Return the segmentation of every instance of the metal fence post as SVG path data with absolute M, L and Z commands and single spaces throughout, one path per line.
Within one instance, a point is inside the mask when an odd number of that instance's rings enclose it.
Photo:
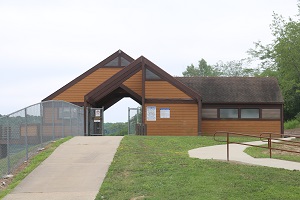
M 54 101 L 52 101 L 52 139 L 54 142 L 55 138 L 55 131 L 54 116 Z
M 89 115 L 88 111 L 88 107 L 84 107 L 83 109 L 86 109 L 84 111 L 86 114 L 84 118 L 85 128 L 84 126 L 85 130 L 84 129 L 85 133 L 84 136 L 88 136 L 88 125 L 89 127 L 88 120 L 88 115 Z
M 42 149 L 43 147 L 43 103 L 40 103 L 40 145 Z
M 6 123 L 6 127 L 7 125 L 6 129 L 7 145 L 7 174 L 10 174 L 10 143 L 9 136 L 10 138 L 9 133 L 9 116 L 7 116 L 6 121 L 7 119 Z
M 26 155 L 26 161 L 28 161 L 28 137 L 27 139 L 28 132 L 28 128 L 27 123 L 28 125 L 27 118 L 27 108 L 25 108 L 25 141 Z
M 102 114 L 102 123 L 101 121 L 102 125 L 102 135 L 105 135 L 104 130 L 104 107 L 102 107 L 101 116 Z
M 80 135 L 79 130 L 79 121 L 80 117 L 79 112 L 80 114 L 80 109 L 81 108 L 77 109 L 76 118 L 77 116 L 77 135 Z
M 130 107 L 128 107 L 128 135 L 130 135 Z
M 70 126 L 69 124 L 70 128 L 69 126 L 70 132 L 70 134 L 68 135 L 74 136 L 74 134 L 72 132 L 72 118 L 71 105 L 68 105 L 71 107 L 69 107 L 70 121 L 69 119 Z
M 61 118 L 62 122 L 61 124 L 62 132 L 62 139 L 64 136 L 64 117 L 65 119 L 64 112 L 64 104 L 62 100 L 61 104 L 62 108 L 61 106 L 61 116 L 62 120 Z

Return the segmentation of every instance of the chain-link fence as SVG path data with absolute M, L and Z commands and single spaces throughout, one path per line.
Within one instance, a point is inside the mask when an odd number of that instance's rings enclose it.
M 28 107 L 8 115 L 0 118 L 0 176 L 8 175 L 12 172 L 31 156 L 51 141 L 68 136 L 84 135 L 84 110 L 82 108 L 70 103 L 62 101 L 46 101 Z

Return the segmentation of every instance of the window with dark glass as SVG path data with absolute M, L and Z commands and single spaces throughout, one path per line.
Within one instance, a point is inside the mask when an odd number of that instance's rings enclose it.
M 244 119 L 258 119 L 259 117 L 259 109 L 251 109 L 253 108 L 249 109 L 248 108 L 246 109 L 241 109 L 241 118 Z
M 146 80 L 161 80 L 161 78 L 157 75 L 151 71 L 147 69 L 146 70 Z
M 211 119 L 216 118 L 217 118 L 217 109 L 213 109 L 210 108 L 206 109 L 202 109 L 202 118 L 210 119 L 211 117 Z
M 262 119 L 280 119 L 280 109 L 262 109 Z
M 238 109 L 230 109 L 232 108 L 228 109 L 227 108 L 225 109 L 220 109 L 220 118 L 229 119 L 237 119 L 238 117 Z

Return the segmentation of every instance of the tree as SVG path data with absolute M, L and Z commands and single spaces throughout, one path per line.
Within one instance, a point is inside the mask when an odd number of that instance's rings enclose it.
M 259 61 L 261 66 L 265 70 L 261 75 L 273 76 L 277 77 L 284 97 L 285 105 L 285 119 L 287 120 L 293 118 L 296 114 L 300 112 L 300 43 L 300 21 L 290 18 L 286 20 L 280 15 L 273 13 L 273 20 L 270 26 L 272 34 L 274 38 L 271 44 L 263 45 L 260 41 L 255 43 L 255 48 L 248 51 L 251 56 Z M 300 1 L 298 1 L 298 5 L 299 11 L 298 18 L 300 15 Z
M 208 76 L 218 76 L 218 72 L 210 65 L 208 65 L 206 61 L 203 58 L 199 61 L 198 66 L 199 67 L 195 67 L 192 63 L 189 67 L 188 65 L 186 69 L 182 74 L 186 77 L 201 76 L 207 77 Z
M 190 66 L 187 66 L 186 70 L 182 73 L 184 77 L 187 77 L 200 76 L 200 71 L 197 67 L 196 69 L 192 63 Z
M 225 63 L 222 61 L 220 61 L 214 65 L 215 72 L 216 71 L 218 71 L 219 76 L 228 77 L 247 77 L 256 76 L 260 74 L 260 72 L 259 68 L 247 68 L 246 65 L 248 65 L 248 60 L 246 59 L 241 59 L 243 60 L 235 61 L 230 61 Z
M 237 61 L 232 61 L 226 62 L 220 61 L 218 62 L 214 65 L 208 65 L 206 61 L 203 59 L 201 59 L 198 64 L 198 68 L 195 68 L 193 64 L 190 65 L 192 66 L 188 66 L 186 70 L 182 74 L 187 77 L 200 76 L 204 77 L 213 76 L 235 77 L 257 76 L 261 73 L 260 72 L 259 68 L 249 68 L 245 67 L 250 64 L 248 59 L 244 59 Z

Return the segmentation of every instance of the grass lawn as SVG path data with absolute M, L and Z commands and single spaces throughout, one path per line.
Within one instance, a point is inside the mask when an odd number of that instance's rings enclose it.
M 32 157 L 29 161 L 26 167 L 14 176 L 13 178 L 6 189 L 1 191 L 0 189 L 0 199 L 2 199 L 4 197 L 14 189 L 20 182 L 42 162 L 48 157 L 49 157 L 56 148 L 61 144 L 72 138 L 73 137 L 65 137 L 67 138 L 60 139 L 53 143 L 51 143 L 45 147 L 45 150 Z
M 219 143 L 213 141 L 212 137 L 160 137 L 128 136 L 123 139 L 97 196 L 97 199 L 170 199 L 253 199 L 300 199 L 300 172 L 280 169 L 239 164 L 210 160 L 202 160 L 188 157 L 188 150 L 199 147 L 214 145 Z
M 300 154 L 298 153 L 293 153 L 280 151 L 276 150 L 272 150 L 272 158 L 277 159 L 286 160 L 291 161 L 300 162 Z M 269 149 L 253 147 L 247 147 L 244 152 L 248 154 L 253 157 L 258 158 L 269 158 Z M 272 147 L 275 148 L 290 150 L 296 151 L 300 152 L 300 147 L 291 146 L 287 146 L 283 144 L 278 143 L 272 143 Z M 300 142 L 300 138 L 295 141 Z M 268 146 L 266 145 L 261 145 L 266 147 Z

